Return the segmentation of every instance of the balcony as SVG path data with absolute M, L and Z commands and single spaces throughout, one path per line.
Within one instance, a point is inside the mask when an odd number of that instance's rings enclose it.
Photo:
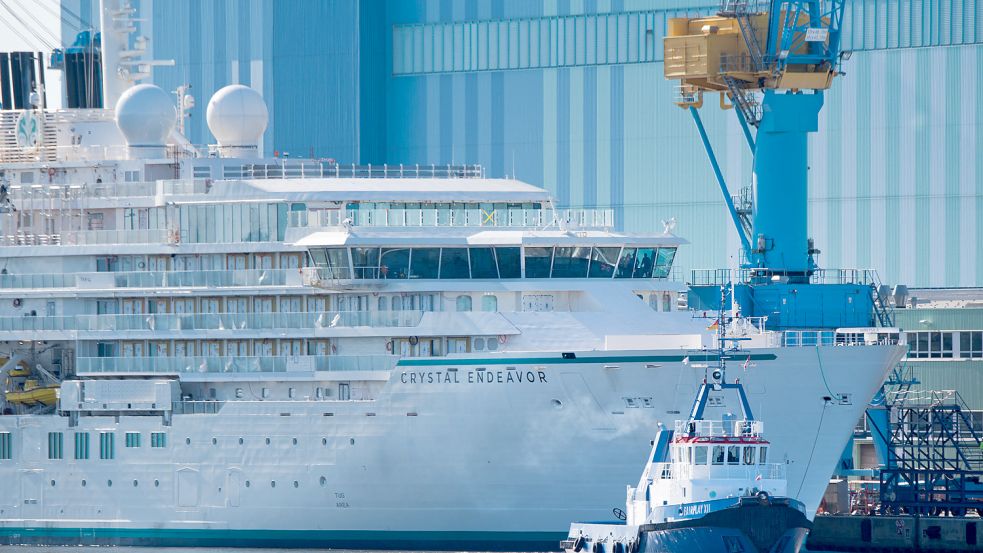
M 323 355 L 319 356 L 205 356 L 183 357 L 79 357 L 76 361 L 76 370 L 79 375 L 121 374 L 171 375 L 192 374 L 243 374 L 327 371 L 390 371 L 400 357 L 392 355 L 365 355 L 357 356 Z
M 304 313 L 275 312 L 267 313 L 209 313 L 187 314 L 109 314 L 101 315 L 0 317 L 0 332 L 43 331 L 112 332 L 125 331 L 150 331 L 155 332 L 178 331 L 222 331 L 292 329 L 318 329 L 364 327 L 385 328 L 418 326 L 422 318 L 423 311 L 340 311 L 336 312 Z
M 172 244 L 177 242 L 177 235 L 165 229 L 141 229 L 139 230 L 104 230 L 70 231 L 52 234 L 44 234 L 22 233 L 0 236 L 0 246 L 40 246 L 51 245 L 74 246 L 116 244 Z

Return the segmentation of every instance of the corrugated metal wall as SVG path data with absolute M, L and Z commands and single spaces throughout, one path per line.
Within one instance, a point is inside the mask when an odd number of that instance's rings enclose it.
M 563 205 L 614 206 L 627 231 L 661 230 L 661 220 L 677 218 L 677 232 L 694 243 L 680 254 L 679 263 L 691 269 L 730 264 L 736 241 L 690 118 L 672 104 L 672 85 L 663 79 L 661 62 L 640 63 L 648 53 L 641 38 L 635 41 L 636 59 L 621 60 L 599 27 L 611 25 L 610 13 L 630 13 L 643 35 L 647 24 L 663 25 L 666 15 L 710 12 L 717 2 L 556 1 L 539 3 L 437 0 L 389 3 L 393 47 L 387 91 L 386 159 L 390 162 L 479 162 L 495 176 L 510 174 L 553 190 Z M 847 74 L 828 95 L 819 133 L 811 142 L 810 230 L 823 254 L 819 259 L 824 267 L 876 267 L 885 281 L 924 286 L 983 286 L 983 209 L 983 141 L 983 0 L 857 0 L 848 4 L 846 18 L 847 47 L 857 51 L 846 66 Z M 732 190 L 749 181 L 750 161 L 734 116 L 709 106 L 702 112 Z M 500 39 L 494 44 L 486 36 L 493 27 Z M 543 28 L 559 35 L 543 41 Z M 486 28 L 485 45 L 479 42 L 481 28 Z

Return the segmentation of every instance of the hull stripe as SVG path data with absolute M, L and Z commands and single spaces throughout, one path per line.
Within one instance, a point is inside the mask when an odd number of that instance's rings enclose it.
M 566 358 L 558 357 L 543 357 L 533 358 L 529 357 L 501 358 L 433 358 L 419 359 L 405 358 L 398 361 L 397 366 L 495 365 L 530 364 L 578 364 L 601 363 L 634 362 L 681 362 L 687 357 L 694 361 L 700 362 L 707 361 L 717 361 L 719 355 L 700 352 L 691 354 L 675 355 L 620 356 L 602 356 Z M 726 360 L 746 360 L 749 356 L 752 361 L 768 361 L 777 359 L 776 354 L 749 354 L 751 355 L 722 356 Z

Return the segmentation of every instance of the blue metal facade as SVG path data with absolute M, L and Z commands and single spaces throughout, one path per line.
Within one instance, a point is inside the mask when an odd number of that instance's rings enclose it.
M 563 206 L 612 206 L 627 231 L 662 230 L 662 220 L 677 219 L 676 232 L 693 242 L 680 252 L 677 264 L 690 268 L 713 268 L 736 263 L 738 243 L 690 116 L 673 104 L 674 89 L 662 76 L 662 37 L 667 17 L 712 13 L 716 0 L 273 0 L 139 0 L 140 10 L 153 10 L 154 56 L 178 60 L 176 67 L 157 69 L 156 82 L 168 89 L 189 81 L 199 102 L 189 127 L 194 142 L 209 142 L 203 111 L 213 90 L 238 81 L 261 89 L 271 106 L 272 131 L 266 134 L 266 150 L 373 163 L 481 163 L 492 176 L 509 175 L 550 188 Z M 856 51 L 845 67 L 847 73 L 826 96 L 817 133 L 810 142 L 809 233 L 821 251 L 820 267 L 876 267 L 884 281 L 921 286 L 983 286 L 983 170 L 983 61 L 983 0 L 848 0 L 844 25 L 844 49 Z M 735 114 L 714 108 L 701 113 L 732 192 L 750 180 L 751 159 Z M 64 0 L 80 13 L 92 12 L 98 0 Z
M 672 103 L 674 91 L 662 77 L 661 42 L 667 17 L 711 13 L 719 3 L 710 0 L 501 2 L 436 0 L 391 3 L 388 12 L 393 44 L 388 77 L 386 129 L 386 162 L 435 162 L 464 161 L 483 163 L 493 175 L 511 174 L 553 189 L 562 205 L 613 206 L 627 231 L 660 230 L 662 219 L 677 218 L 677 232 L 693 241 L 677 262 L 693 269 L 735 264 L 738 244 L 692 121 Z M 848 0 L 844 26 L 844 48 L 856 52 L 845 66 L 846 74 L 827 95 L 818 133 L 810 142 L 809 232 L 822 252 L 819 265 L 834 268 L 873 267 L 885 281 L 927 286 L 983 286 L 983 193 L 983 110 L 983 0 Z M 701 111 L 732 193 L 750 181 L 751 162 L 736 116 L 714 108 Z

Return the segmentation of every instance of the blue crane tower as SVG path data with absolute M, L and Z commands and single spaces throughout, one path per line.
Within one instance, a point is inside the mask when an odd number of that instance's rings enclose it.
M 886 299 L 887 293 L 872 270 L 820 270 L 816 257 L 819 253 L 808 235 L 808 134 L 818 131 L 818 116 L 823 104 L 823 91 L 832 86 L 848 53 L 841 51 L 841 29 L 845 0 L 722 0 L 717 16 L 670 19 L 664 44 L 664 76 L 679 83 L 677 104 L 691 112 L 742 245 L 740 280 L 733 283 L 734 297 L 745 315 L 766 317 L 772 329 L 892 326 Z M 754 159 L 752 185 L 733 198 L 730 194 L 699 114 L 706 94 L 720 94 L 720 107 L 735 111 Z M 718 271 L 693 279 L 690 296 L 691 308 L 720 309 L 719 286 L 730 284 L 730 271 Z

